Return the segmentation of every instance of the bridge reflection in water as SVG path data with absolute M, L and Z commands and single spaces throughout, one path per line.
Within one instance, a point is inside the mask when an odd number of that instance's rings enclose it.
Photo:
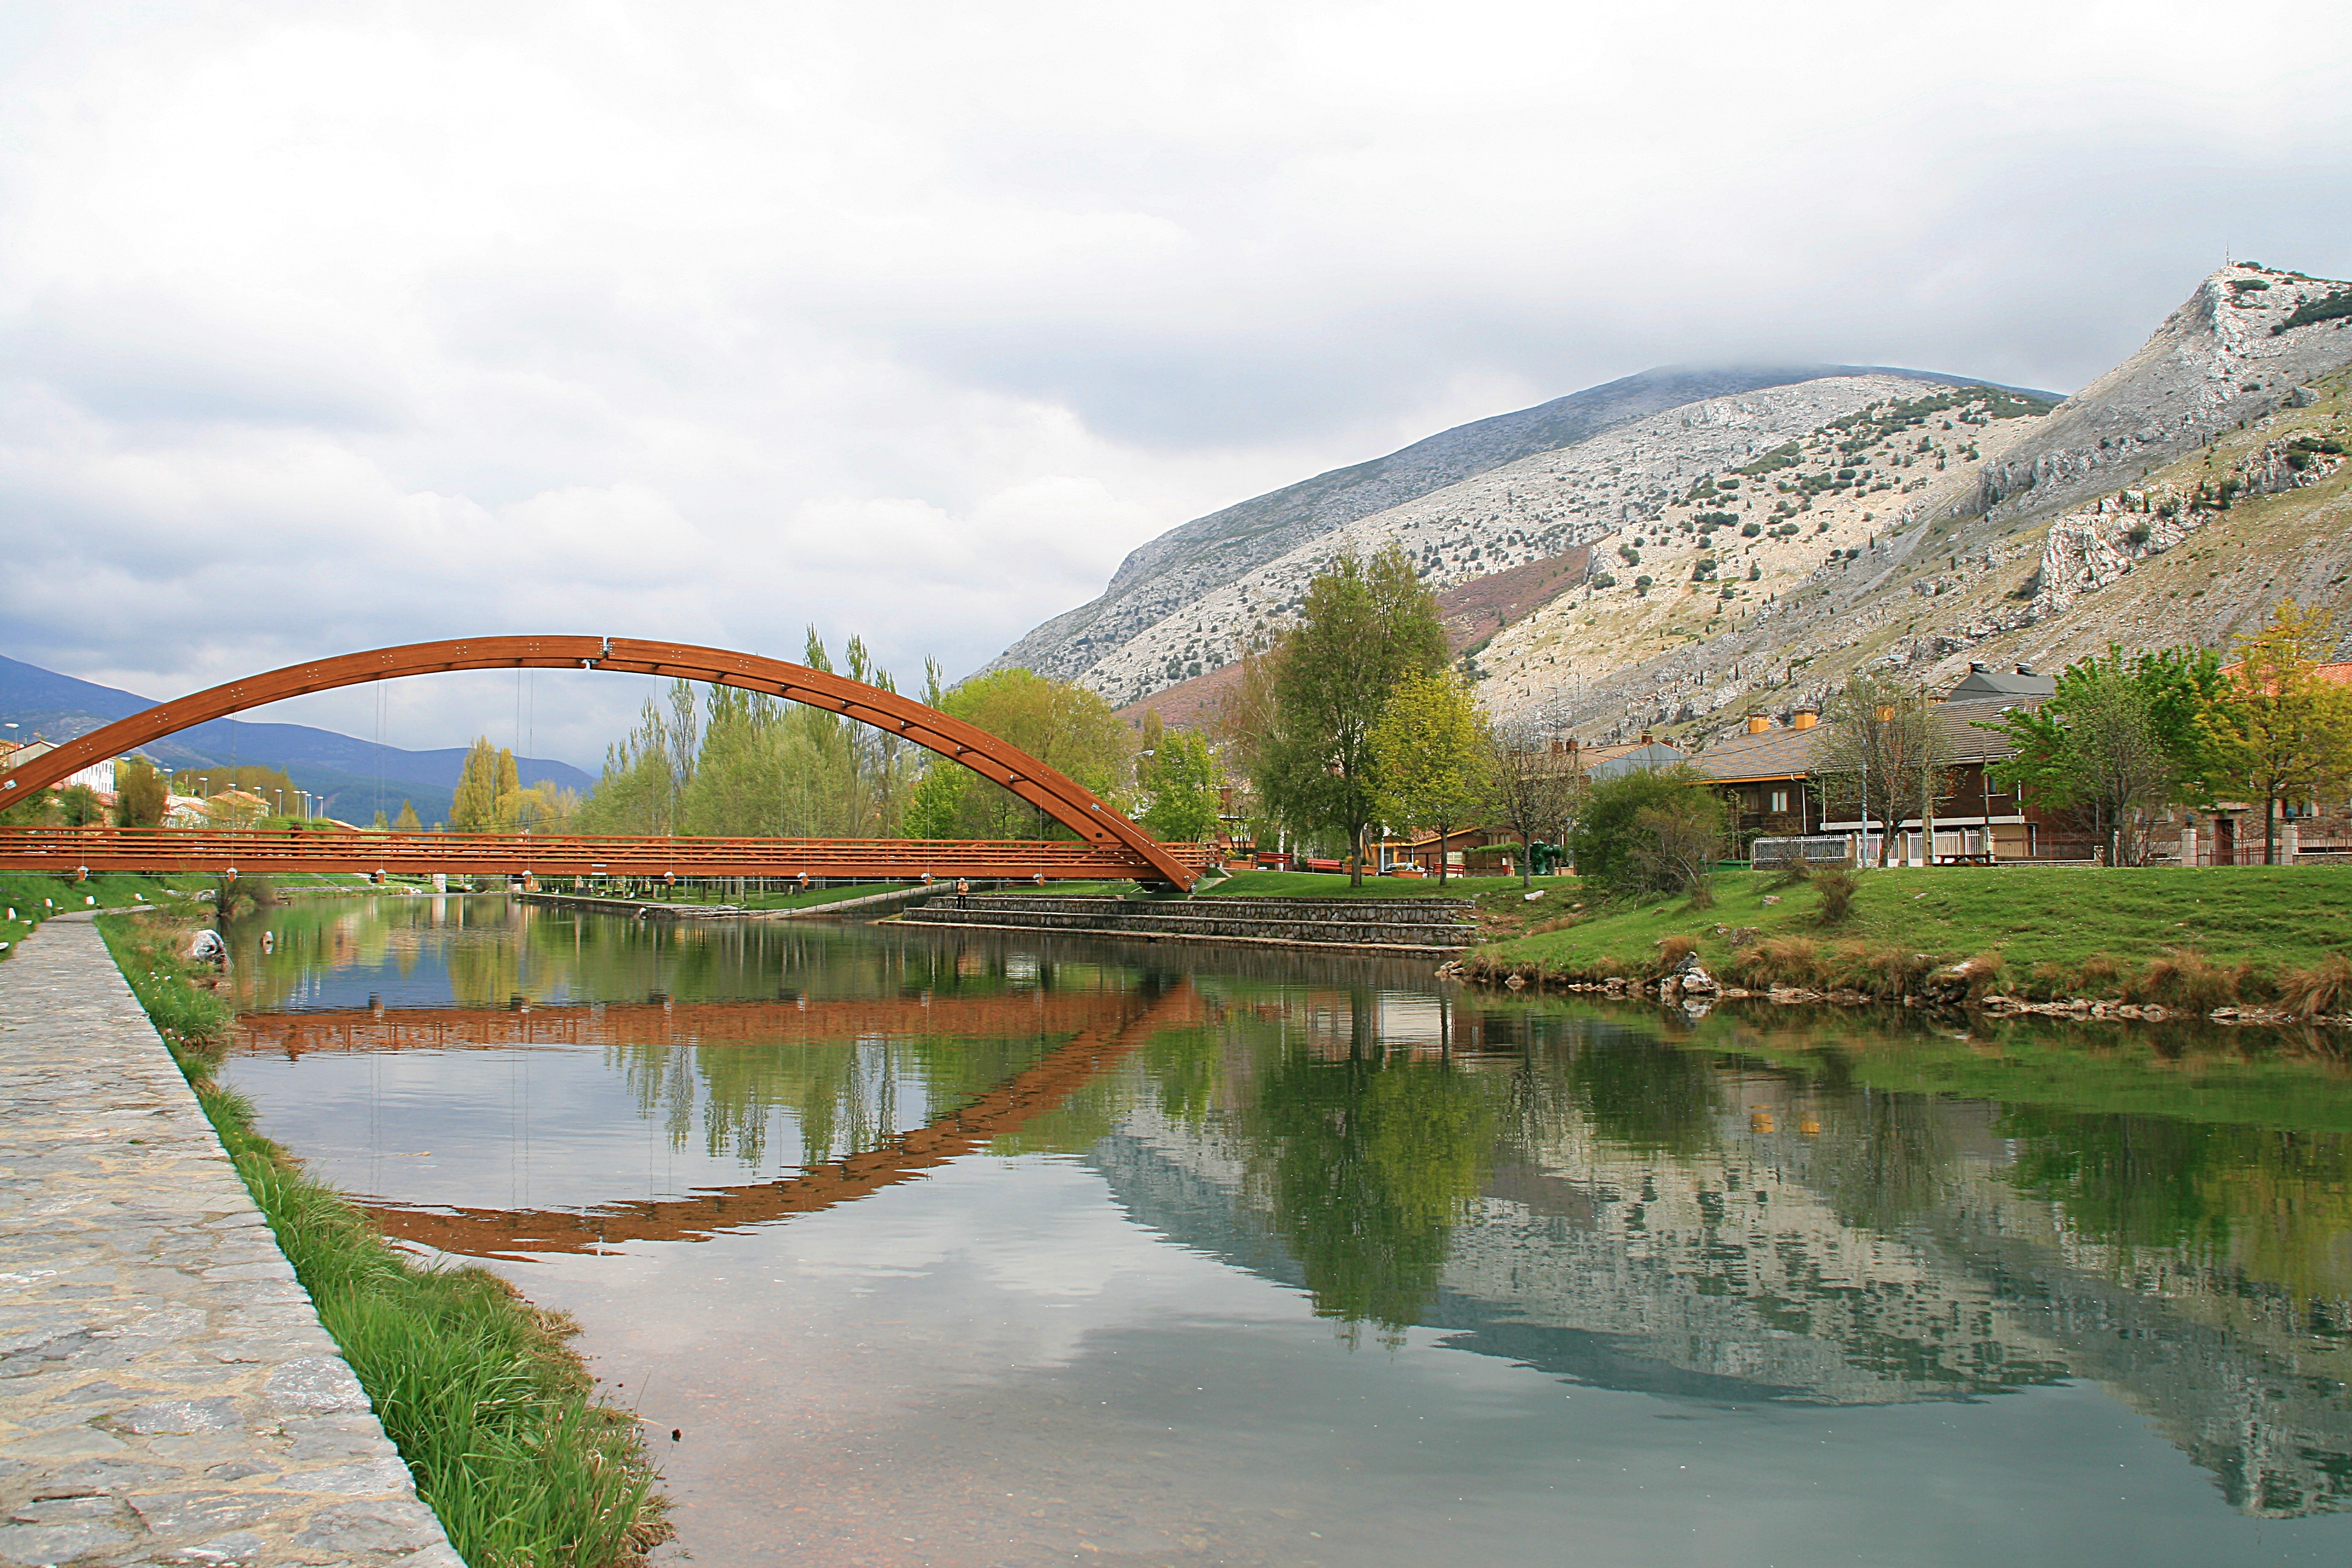
M 579 1210 L 363 1205 L 386 1234 L 441 1251 L 479 1257 L 592 1251 L 621 1242 L 696 1240 L 791 1215 L 818 1212 L 919 1175 L 1026 1126 L 1161 1029 L 1199 1022 L 1199 1000 L 1188 984 L 1153 997 L 1124 992 L 1031 993 L 1026 996 L 763 1003 L 651 1004 L 505 1010 L 383 1010 L 241 1018 L 235 1044 L 240 1054 L 299 1057 L 310 1053 L 668 1045 L 691 1047 L 827 1041 L 925 1033 L 1072 1036 L 1029 1066 L 965 1105 L 879 1143 L 780 1181 L 705 1190 L 684 1199 L 618 1202 Z

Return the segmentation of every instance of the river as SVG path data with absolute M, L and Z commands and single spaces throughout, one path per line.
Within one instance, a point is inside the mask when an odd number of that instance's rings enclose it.
M 384 898 L 281 906 L 231 933 L 238 1038 L 222 1075 L 258 1105 L 262 1127 L 412 1243 L 484 1263 L 577 1322 L 594 1372 L 647 1425 L 680 1534 L 655 1561 L 698 1564 L 1262 1564 L 2335 1563 L 2352 1562 L 2352 1089 L 2340 1042 L 2274 1033 L 1723 1008 L 1703 1016 L 1441 985 L 1419 964 L 814 921 L 670 926 L 470 898 Z

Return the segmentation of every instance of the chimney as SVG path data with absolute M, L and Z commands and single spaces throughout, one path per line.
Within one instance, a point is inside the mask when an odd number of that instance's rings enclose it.
M 1653 732 L 1645 729 L 1640 732 L 1640 744 L 1646 746 L 1653 742 Z
M 1975 674 L 1990 673 L 1990 665 L 1981 661 L 1970 661 L 1969 667 L 1970 673 Z
M 2037 671 L 2024 663 L 2019 663 L 2014 666 L 2016 674 L 2024 677 L 2037 677 Z
M 1746 731 L 1750 734 L 1765 732 L 1770 728 L 1770 721 L 1768 716 L 1760 711 L 1751 711 L 1747 715 Z
M 1793 731 L 1806 731 L 1817 726 L 1819 716 L 1818 710 L 1808 708 L 1795 710 L 1791 717 L 1789 727 Z

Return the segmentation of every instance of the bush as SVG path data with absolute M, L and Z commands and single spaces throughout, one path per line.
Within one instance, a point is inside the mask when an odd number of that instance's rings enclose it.
M 1853 871 L 1843 868 L 1835 868 L 1814 873 L 1810 879 L 1822 895 L 1816 919 L 1823 926 L 1840 926 L 1851 918 L 1853 901 L 1859 886 L 1859 879 Z
M 1666 771 L 1637 770 L 1595 785 L 1570 840 L 1570 856 L 1580 875 L 1601 888 L 1618 893 L 1690 891 L 1705 904 L 1706 879 L 1721 852 L 1725 827 L 1722 804 L 1695 770 L 1685 767 Z

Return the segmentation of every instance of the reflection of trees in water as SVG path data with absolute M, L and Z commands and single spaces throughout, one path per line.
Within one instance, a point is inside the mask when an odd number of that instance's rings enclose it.
M 1856 1227 L 1897 1234 L 1912 1219 L 1952 1197 L 1959 1186 L 1957 1152 L 1949 1127 L 1934 1100 L 1926 1095 L 1889 1093 L 1864 1089 L 1839 1110 L 1839 1136 L 1814 1158 L 1811 1184 L 1828 1197 L 1840 1222 Z
M 1454 1226 L 1484 1184 L 1496 1124 L 1487 1084 L 1442 1060 L 1418 1059 L 1384 1051 L 1370 1029 L 1374 998 L 1361 991 L 1350 997 L 1351 1047 L 1344 1058 L 1329 1060 L 1295 1045 L 1261 1074 L 1241 1123 L 1254 1178 L 1305 1276 L 1318 1314 L 1400 1331 L 1413 1324 L 1436 1290 Z
M 635 1041 L 608 1048 L 607 1061 L 621 1071 L 643 1119 L 660 1124 L 672 1147 L 685 1148 L 698 1131 L 705 1153 L 756 1166 L 763 1161 L 775 1119 L 788 1116 L 799 1130 L 802 1165 L 817 1164 L 876 1147 L 904 1126 L 899 1099 L 907 1085 L 919 1085 L 921 1105 L 908 1109 L 914 1120 L 930 1120 L 976 1100 L 1068 1037 L 1045 1035 L 983 1037 L 942 1035 L 873 1036 L 858 1040 L 788 1041 L 698 1046 L 689 1041 Z
M 2021 1192 L 2059 1205 L 2073 1233 L 2115 1250 L 2115 1268 L 2126 1276 L 2151 1253 L 2193 1267 L 2219 1267 L 2242 1277 L 2241 1289 L 2265 1286 L 2291 1296 L 2315 1334 L 2352 1347 L 2352 1141 L 2339 1133 L 2268 1129 L 2145 1116 L 2098 1116 L 2014 1106 L 2003 1114 L 2000 1130 L 2018 1142 L 2011 1180 Z

